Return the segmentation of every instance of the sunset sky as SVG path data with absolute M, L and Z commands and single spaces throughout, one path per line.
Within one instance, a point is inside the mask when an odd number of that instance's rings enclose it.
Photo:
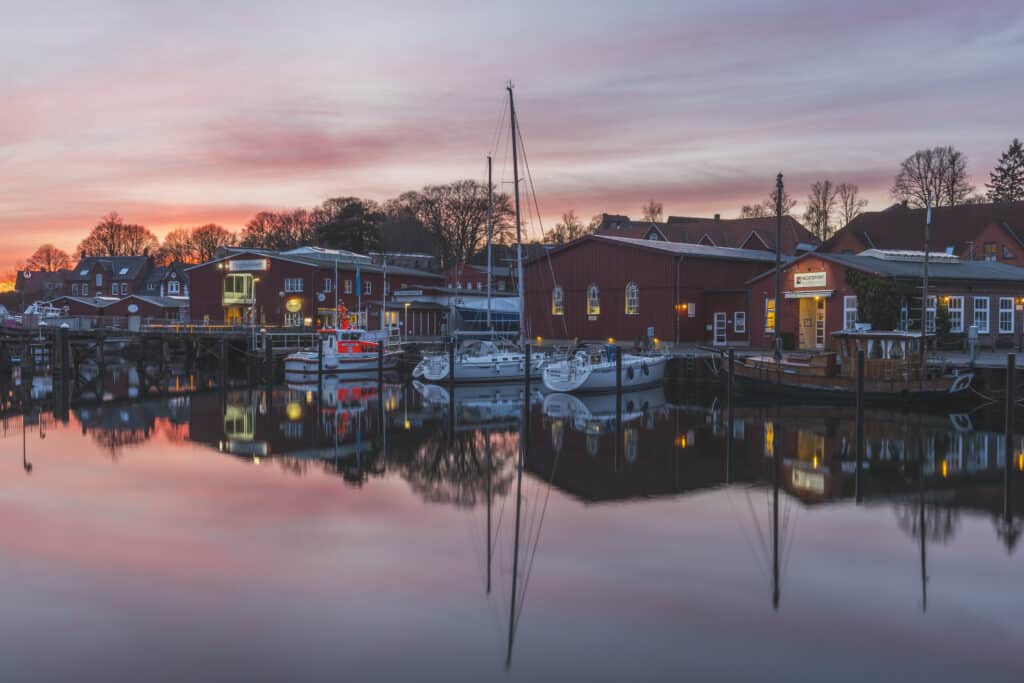
M 791 195 L 802 199 L 817 177 L 858 183 L 876 209 L 887 205 L 889 184 L 899 160 L 921 147 L 952 143 L 967 154 L 974 182 L 982 190 L 990 169 L 1013 137 L 1024 137 L 1024 7 L 1019 0 L 860 2 L 533 2 L 203 2 L 145 3 L 96 0 L 89 2 L 13 2 L 6 5 L 0 23 L 0 273 L 47 240 L 70 251 L 100 216 L 112 210 L 161 234 L 174 227 L 216 222 L 237 230 L 256 210 L 310 207 L 330 196 L 355 195 L 384 200 L 406 190 L 465 177 L 484 178 L 485 162 L 504 103 L 504 82 L 512 78 L 542 214 L 549 224 L 570 207 L 586 218 L 600 210 L 638 215 L 643 202 L 654 197 L 670 214 L 735 216 L 741 205 L 762 199 L 781 169 Z M 512 179 L 498 158 L 496 177 Z

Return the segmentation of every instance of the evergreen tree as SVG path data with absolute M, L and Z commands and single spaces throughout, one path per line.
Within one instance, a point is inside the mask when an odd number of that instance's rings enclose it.
M 988 195 L 989 200 L 993 202 L 1024 201 L 1024 146 L 1019 139 L 1015 138 L 1006 152 L 1003 153 L 997 165 L 990 175 L 990 182 L 985 185 L 989 188 Z

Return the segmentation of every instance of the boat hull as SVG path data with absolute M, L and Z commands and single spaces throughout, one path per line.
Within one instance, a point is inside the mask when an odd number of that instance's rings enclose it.
M 616 364 L 610 361 L 581 367 L 575 366 L 572 358 L 547 365 L 544 370 L 543 377 L 544 385 L 548 390 L 556 392 L 602 392 L 617 391 Z M 667 359 L 663 356 L 624 356 L 622 361 L 621 386 L 624 391 L 656 385 L 663 382 Z
M 454 383 L 511 382 L 525 380 L 525 356 L 514 356 L 503 359 L 456 359 Z M 441 382 L 449 380 L 449 358 L 440 356 L 423 359 L 413 371 L 413 377 L 430 382 Z M 531 378 L 541 377 L 544 360 L 544 355 L 536 354 L 531 356 Z
M 376 353 L 370 354 L 357 354 L 341 355 L 334 357 L 324 356 L 322 371 L 325 374 L 353 372 L 364 372 L 378 369 L 380 359 Z M 300 375 L 317 374 L 321 372 L 320 359 L 316 353 L 302 352 L 287 356 L 284 363 L 284 369 L 287 374 Z M 397 367 L 399 353 L 385 353 L 383 360 L 383 369 L 391 369 Z

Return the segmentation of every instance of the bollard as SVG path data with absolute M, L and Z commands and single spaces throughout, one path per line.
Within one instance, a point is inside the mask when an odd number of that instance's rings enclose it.
M 855 484 L 856 493 L 855 499 L 858 504 L 863 501 L 863 488 L 861 484 L 864 450 L 864 372 L 865 353 L 863 349 L 858 349 L 857 357 L 856 414 L 856 472 Z

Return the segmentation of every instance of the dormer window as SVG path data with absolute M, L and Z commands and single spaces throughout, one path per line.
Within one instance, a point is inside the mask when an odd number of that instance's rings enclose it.
M 127 274 L 130 268 L 126 267 L 121 267 L 118 274 L 122 276 Z
M 95 278 L 95 284 L 97 288 L 99 288 L 103 286 L 103 274 L 101 273 L 96 273 Z

